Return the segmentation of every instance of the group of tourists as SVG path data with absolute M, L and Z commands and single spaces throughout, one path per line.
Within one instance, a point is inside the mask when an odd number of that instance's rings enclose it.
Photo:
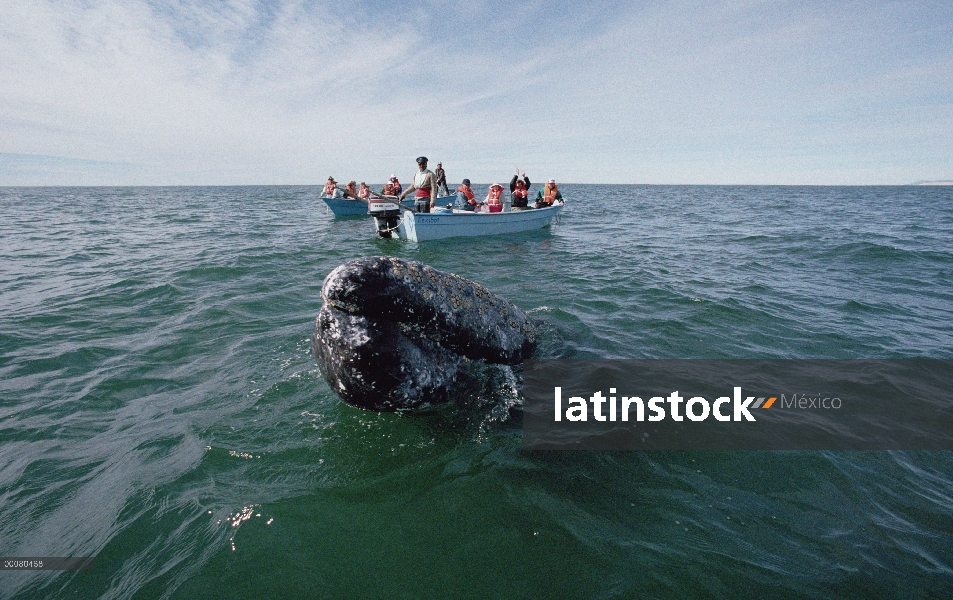
M 434 206 L 441 188 L 446 196 L 450 195 L 442 163 L 437 163 L 437 168 L 435 172 L 428 169 L 428 158 L 420 155 L 416 160 L 418 168 L 409 187 L 405 191 L 397 178 L 393 173 L 377 196 L 397 198 L 398 203 L 413 192 L 415 212 L 429 212 Z M 533 205 L 529 206 L 530 181 L 526 174 L 518 169 L 509 184 L 511 210 L 516 211 L 547 207 L 564 201 L 555 180 L 551 179 L 538 191 Z M 503 186 L 497 182 L 491 185 L 486 196 L 482 202 L 477 202 L 469 179 L 465 178 L 456 190 L 455 208 L 467 211 L 482 211 L 494 213 L 503 211 Z M 347 198 L 367 201 L 372 193 L 368 185 L 363 181 L 358 188 L 355 181 L 351 181 L 343 188 L 330 176 L 324 186 L 322 196 L 328 198 Z
M 511 210 L 516 211 L 548 207 L 557 202 L 563 202 L 562 196 L 554 179 L 550 179 L 537 193 L 534 204 L 529 206 L 529 192 L 531 183 L 525 172 L 518 169 L 509 184 Z M 473 211 L 477 210 L 481 207 L 485 207 L 487 212 L 502 212 L 503 208 L 502 195 L 504 188 L 501 184 L 495 183 L 490 186 L 486 198 L 481 202 L 477 202 L 471 188 L 469 179 L 464 179 L 462 184 L 457 190 L 457 200 L 454 206 L 459 209 Z
M 362 200 L 366 201 L 370 199 L 373 193 L 366 182 L 361 182 L 359 185 L 353 180 L 349 182 L 342 188 L 332 176 L 329 176 L 324 185 L 321 197 L 328 198 Z M 396 176 L 392 175 L 381 191 L 377 196 L 396 196 L 401 192 L 402 188 Z
M 446 184 L 446 176 L 441 163 L 438 163 L 436 174 L 427 168 L 428 159 L 423 156 L 416 158 L 418 170 L 410 187 L 399 196 L 401 200 L 411 192 L 415 192 L 415 212 L 429 212 L 434 206 L 441 185 L 446 194 L 450 194 Z M 533 206 L 529 206 L 529 191 L 531 183 L 525 172 L 518 169 L 510 182 L 511 210 L 524 210 L 551 206 L 557 202 L 563 203 L 563 198 L 554 179 L 550 179 L 538 192 Z M 503 212 L 503 186 L 497 182 L 491 185 L 486 196 L 482 202 L 477 201 L 469 179 L 465 178 L 456 190 L 455 208 L 467 211 L 477 211 L 482 209 L 490 213 Z

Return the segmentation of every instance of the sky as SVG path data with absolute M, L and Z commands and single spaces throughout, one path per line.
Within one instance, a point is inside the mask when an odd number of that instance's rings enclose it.
M 532 179 L 577 183 L 696 184 L 879 185 L 953 179 L 953 2 L 814 1 L 586 2 L 422 1 L 282 1 L 0 0 L 0 185 L 181 185 L 320 184 L 326 179 L 382 182 L 393 173 L 408 181 L 420 154 L 444 163 L 450 183 L 506 181 L 518 167 Z

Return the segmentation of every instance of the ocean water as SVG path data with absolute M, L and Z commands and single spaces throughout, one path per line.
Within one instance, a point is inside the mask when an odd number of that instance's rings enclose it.
M 940 597 L 953 595 L 953 454 L 944 452 L 522 452 L 521 429 L 499 394 L 470 400 L 464 407 L 420 414 L 375 414 L 347 407 L 330 391 L 314 364 L 309 341 L 326 273 L 353 256 L 388 255 L 417 260 L 477 281 L 528 311 L 542 330 L 541 358 L 953 358 L 953 187 L 777 187 L 564 185 L 567 207 L 552 229 L 505 237 L 414 243 L 378 239 L 368 218 L 334 219 L 317 199 L 318 187 L 0 188 L 0 556 L 96 556 L 93 571 L 1 571 L 0 597 L 139 598 L 429 598 Z

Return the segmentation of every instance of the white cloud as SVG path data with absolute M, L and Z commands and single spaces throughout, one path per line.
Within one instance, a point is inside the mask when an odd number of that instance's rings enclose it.
M 144 2 L 13 2 L 4 3 L 0 42 L 0 152 L 54 156 L 138 167 L 95 171 L 99 183 L 315 183 L 333 173 L 339 178 L 381 180 L 392 171 L 413 171 L 413 157 L 422 153 L 444 161 L 450 177 L 487 181 L 507 176 L 517 164 L 538 178 L 554 176 L 563 181 L 761 183 L 887 183 L 952 176 L 953 142 L 949 142 L 953 14 L 904 3 L 825 6 L 760 2 L 708 4 L 660 2 L 636 6 L 593 3 L 572 20 L 564 17 L 573 5 L 433 2 L 404 8 L 348 3 L 175 2 L 160 8 Z M 51 165 L 49 183 L 76 182 L 76 168 L 60 174 Z M 0 166 L 0 184 L 22 182 Z

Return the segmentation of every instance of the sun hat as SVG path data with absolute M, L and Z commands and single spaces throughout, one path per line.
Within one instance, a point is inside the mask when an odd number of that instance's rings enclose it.
M 548 180 L 549 185 L 550 184 L 556 184 L 555 179 L 552 179 L 552 178 Z

